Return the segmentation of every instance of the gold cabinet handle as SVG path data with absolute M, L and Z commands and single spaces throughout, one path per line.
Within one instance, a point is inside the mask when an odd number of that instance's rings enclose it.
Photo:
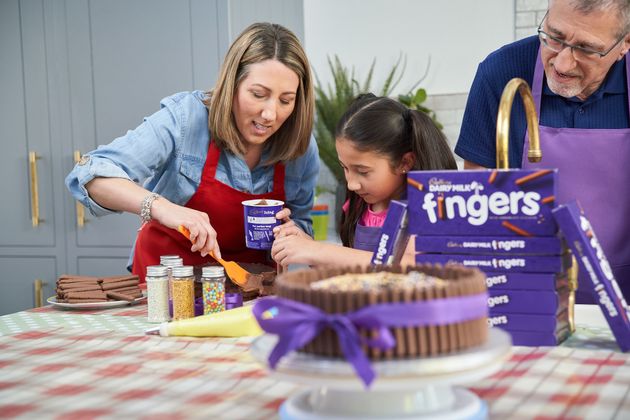
M 85 209 L 82 204 L 78 201 L 76 201 L 76 215 L 77 227 L 82 228 L 85 224 Z M 74 154 L 74 163 L 76 164 L 80 162 L 82 156 L 79 150 L 75 150 L 73 156 Z
M 529 147 L 528 158 L 529 162 L 539 162 L 542 158 L 542 153 L 540 149 L 539 132 L 538 120 L 531 91 L 526 81 L 520 78 L 513 78 L 506 84 L 501 97 L 498 110 L 496 133 L 496 163 L 498 169 L 509 169 L 508 148 L 508 141 L 511 109 L 516 92 L 518 90 L 525 107 L 529 141 Z
M 42 220 L 39 217 L 39 203 L 38 184 L 37 161 L 40 157 L 34 152 L 32 150 L 29 154 L 30 183 L 31 197 L 31 206 L 32 226 L 37 227 Z
M 42 307 L 44 303 L 43 294 L 43 286 L 47 284 L 40 279 L 35 279 L 34 282 L 34 299 L 35 307 Z

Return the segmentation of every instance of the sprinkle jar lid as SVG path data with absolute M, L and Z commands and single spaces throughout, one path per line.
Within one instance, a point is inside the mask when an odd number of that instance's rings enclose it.
M 174 267 L 183 266 L 183 259 L 179 257 L 175 257 L 177 258 L 172 258 L 166 259 L 160 263 L 163 264 L 161 265 L 168 267 Z
M 147 266 L 146 271 L 147 269 L 146 275 L 149 276 L 155 277 L 166 276 L 168 273 L 168 269 L 166 266 L 162 265 L 156 265 L 152 266 Z
M 202 277 L 222 277 L 225 275 L 224 268 L 220 266 L 204 266 L 202 269 Z
M 172 273 L 173 277 L 192 277 L 194 274 L 193 266 L 174 266 L 176 267 L 172 267 Z

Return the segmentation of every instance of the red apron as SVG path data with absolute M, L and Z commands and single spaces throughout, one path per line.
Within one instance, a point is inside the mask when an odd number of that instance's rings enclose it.
M 230 261 L 270 264 L 267 251 L 248 249 L 245 245 L 244 216 L 241 201 L 264 198 L 285 201 L 284 181 L 285 177 L 285 169 L 283 163 L 277 163 L 274 168 L 273 191 L 262 194 L 251 194 L 239 191 L 217 180 L 215 176 L 221 151 L 216 146 L 211 140 L 199 187 L 185 206 L 208 214 L 212 227 L 217 231 L 217 238 L 223 259 Z M 202 257 L 199 252 L 192 253 L 190 249 L 192 245 L 182 234 L 155 221 L 150 221 L 144 225 L 138 234 L 135 247 L 132 272 L 139 275 L 143 282 L 147 266 L 160 264 L 160 255 L 176 254 L 182 257 L 185 265 L 201 265 L 215 261 L 210 256 Z

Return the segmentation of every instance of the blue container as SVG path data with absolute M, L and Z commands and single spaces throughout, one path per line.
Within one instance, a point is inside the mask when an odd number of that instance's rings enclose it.
M 280 220 L 276 219 L 275 215 L 283 208 L 284 201 L 265 199 L 256 199 L 242 202 L 244 209 L 244 221 L 245 239 L 247 248 L 266 250 L 271 249 L 274 238 L 273 233 L 273 228 L 281 224 Z

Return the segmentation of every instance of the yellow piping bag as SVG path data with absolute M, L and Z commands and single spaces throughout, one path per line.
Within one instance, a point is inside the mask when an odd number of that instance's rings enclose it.
M 169 322 L 165 322 L 155 327 L 146 330 L 145 334 L 165 336 L 219 337 L 231 337 L 256 336 L 263 333 L 252 312 L 253 305 L 248 305 L 212 314 L 204 315 L 192 318 Z

